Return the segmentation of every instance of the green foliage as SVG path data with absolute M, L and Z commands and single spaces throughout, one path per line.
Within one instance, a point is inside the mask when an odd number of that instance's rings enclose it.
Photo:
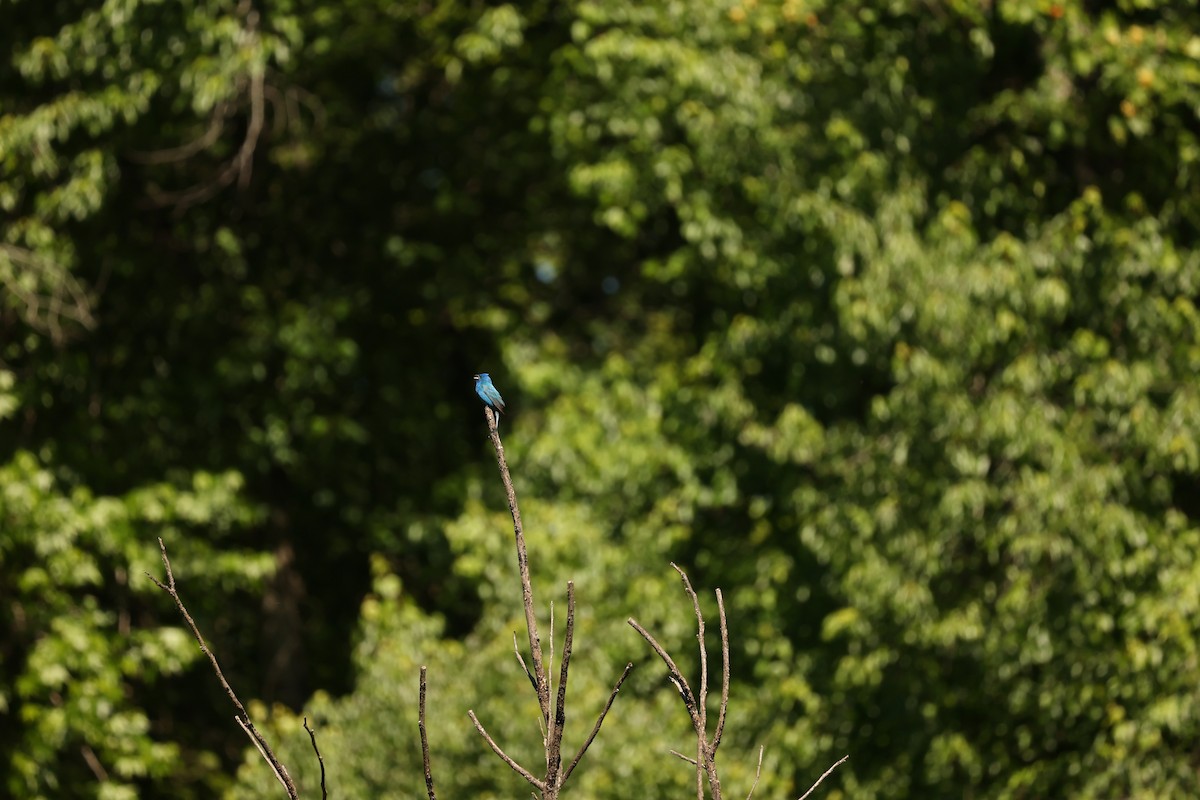
M 523 761 L 537 753 L 536 717 L 509 647 L 519 620 L 509 532 L 468 376 L 490 369 L 514 411 L 503 430 L 526 515 L 541 611 L 575 579 L 581 614 L 569 741 L 579 742 L 627 659 L 639 662 L 575 787 L 582 797 L 674 796 L 691 789 L 689 770 L 663 753 L 688 747 L 687 720 L 661 670 L 623 620 L 634 614 L 695 670 L 690 611 L 666 562 L 682 562 L 701 591 L 725 587 L 735 642 L 733 710 L 723 760 L 728 791 L 749 786 L 758 744 L 768 745 L 760 796 L 799 795 L 833 759 L 850 752 L 826 797 L 1195 797 L 1197 559 L 1200 422 L 1195 108 L 1200 106 L 1196 9 L 1176 3 L 1013 3 L 757 0 L 495 4 L 289 1 L 271 5 L 115 0 L 90 8 L 9 1 L 0 35 L 12 69 L 0 72 L 0 433 L 3 443 L 0 585 L 22 611 L 2 630 L 4 781 L 13 796 L 262 796 L 278 788 L 208 695 L 179 691 L 207 680 L 161 599 L 135 577 L 155 564 L 154 536 L 168 537 L 199 620 L 212 622 L 243 693 L 270 715 L 284 759 L 312 794 L 315 767 L 294 708 L 317 721 L 333 790 L 349 797 L 421 796 L 415 717 L 416 666 L 429 663 L 435 770 L 448 796 L 524 791 L 468 726 L 468 707 Z M 264 597 L 229 614 L 229 595 L 252 587 Z
M 0 546 L 9 621 L 4 628 L 5 654 L 0 709 L 4 716 L 4 777 L 7 796 L 37 798 L 130 798 L 139 796 L 139 787 L 172 780 L 181 770 L 181 748 L 151 731 L 153 712 L 145 704 L 164 690 L 164 679 L 190 670 L 187 680 L 195 680 L 194 662 L 200 654 L 190 634 L 173 624 L 160 626 L 145 611 L 149 595 L 159 592 L 142 573 L 163 574 L 154 537 L 160 535 L 187 564 L 188 585 L 198 593 L 259 585 L 272 568 L 271 560 L 250 554 L 221 553 L 196 534 L 219 538 L 255 520 L 253 511 L 237 498 L 241 485 L 236 476 L 197 474 L 189 488 L 161 484 L 118 497 L 94 497 L 83 487 L 66 490 L 30 453 L 20 453 L 0 470 L 0 515 L 6 528 Z M 208 756 L 198 765 L 211 771 L 218 763 Z

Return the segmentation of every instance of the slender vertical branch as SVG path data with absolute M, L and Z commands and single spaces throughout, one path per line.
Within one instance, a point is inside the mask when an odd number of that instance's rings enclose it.
M 694 762 L 680 755 L 696 766 L 698 800 L 703 800 L 705 777 L 712 800 L 721 800 L 721 786 L 715 758 L 727 711 L 729 672 L 727 625 L 721 593 L 717 593 L 721 619 L 723 662 L 722 673 L 722 698 L 716 733 L 711 744 L 708 739 L 706 710 L 707 690 L 707 653 L 704 637 L 705 624 L 697 596 L 685 572 L 675 564 L 670 565 L 680 575 L 686 592 L 692 601 L 697 623 L 697 637 L 700 648 L 700 664 L 701 672 L 699 696 L 694 695 L 686 679 L 667 651 L 632 617 L 627 621 L 661 658 L 668 669 L 668 677 L 677 688 L 691 718 L 696 736 L 696 758 Z
M 427 791 L 428 800 L 436 800 L 434 785 L 431 768 L 431 764 L 426 725 L 426 686 L 427 667 L 421 665 L 419 675 L 419 713 L 418 722 L 422 753 L 424 774 Z
M 484 411 L 488 423 L 490 438 L 495 451 L 513 522 L 527 631 L 540 710 L 547 728 L 549 727 L 550 709 L 549 691 L 537 623 L 526 547 L 517 499 L 497 426 L 498 418 L 490 408 L 485 407 Z
M 303 720 L 303 728 L 308 732 L 313 749 L 318 759 L 321 773 L 321 780 L 322 800 L 326 800 L 327 796 L 325 766 L 316 739 L 315 730 L 309 727 L 306 716 Z
M 688 595 L 692 601 L 697 622 L 697 637 L 699 648 L 700 670 L 700 685 L 698 699 L 700 725 L 703 730 L 707 728 L 707 707 L 708 684 L 707 651 L 705 640 L 705 627 L 697 596 L 685 572 L 676 563 L 671 563 L 672 568 L 678 573 L 681 578 Z
M 567 616 L 558 688 L 555 705 L 554 720 L 549 732 L 547 747 L 547 771 L 546 782 L 548 786 L 560 787 L 561 755 L 561 744 L 565 726 L 567 689 L 569 666 L 572 652 L 575 617 L 575 606 L 574 585 L 572 581 L 567 582 Z
M 746 800 L 751 800 L 759 782 L 761 775 L 761 770 L 764 751 L 764 747 L 760 745 L 760 747 L 756 769 L 755 778 L 751 788 L 747 796 Z
M 549 625 L 548 650 L 546 672 L 548 694 L 553 697 L 554 686 L 553 682 L 554 658 L 555 609 L 553 599 L 549 605 Z M 550 737 L 552 733 L 552 727 L 543 727 L 542 734 L 545 762 L 545 767 L 548 773 L 550 767 Z
M 729 698 L 730 676 L 729 645 L 727 619 L 721 590 L 719 588 L 715 592 L 718 606 L 722 652 L 722 691 L 717 725 L 712 744 L 712 749 L 714 756 L 721 743 L 726 719 Z

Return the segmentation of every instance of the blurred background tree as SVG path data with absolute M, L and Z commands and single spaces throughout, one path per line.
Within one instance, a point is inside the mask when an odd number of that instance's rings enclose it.
M 691 614 L 666 561 L 684 564 L 698 589 L 725 588 L 733 627 L 735 688 L 724 763 L 730 792 L 750 784 L 757 744 L 768 745 L 761 796 L 797 795 L 839 754 L 852 754 L 826 797 L 1196 797 L 1200 438 L 1198 295 L 1200 13 L 1181 3 L 748 0 L 524 3 L 108 0 L 99 4 L 0 2 L 0 237 L 0 588 L 0 780 L 13 798 L 250 797 L 279 792 L 236 728 L 166 601 L 142 576 L 166 538 L 184 594 L 241 693 L 272 713 L 281 752 L 311 795 L 314 772 L 298 715 L 317 720 L 333 787 L 347 797 L 421 797 L 415 722 L 416 664 L 429 663 L 434 762 L 447 796 L 505 797 L 523 788 L 468 727 L 469 706 L 521 755 L 537 751 L 536 715 L 511 655 L 509 632 L 519 625 L 507 523 L 469 376 L 490 370 L 514 412 L 504 431 L 526 512 L 538 596 L 548 602 L 573 577 L 580 593 L 577 742 L 626 659 L 642 660 L 577 780 L 580 797 L 679 796 L 691 771 L 664 754 L 689 740 L 673 689 L 624 619 L 635 612 L 676 653 L 690 652 Z

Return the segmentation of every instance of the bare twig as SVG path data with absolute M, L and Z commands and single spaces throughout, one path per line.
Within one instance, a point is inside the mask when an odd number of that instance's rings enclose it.
M 693 766 L 697 765 L 696 759 L 690 757 L 678 752 L 678 751 L 672 749 L 667 752 L 686 762 Z
M 625 680 L 633 669 L 633 665 L 631 661 L 626 666 L 622 674 L 616 683 L 590 734 L 571 763 L 564 772 L 561 783 L 565 784 L 576 766 L 580 761 L 600 730 L 605 718 Z
M 764 747 L 760 745 L 760 747 L 756 769 L 755 779 L 747 796 L 746 800 L 751 800 L 759 782 L 761 775 L 761 770 L 764 751 Z
M 432 774 L 429 748 L 426 727 L 426 682 L 427 666 L 420 666 L 419 701 L 419 729 L 422 751 L 424 774 L 427 790 L 428 800 L 436 800 Z
M 797 800 L 806 800 L 823 780 L 827 777 L 839 766 L 849 759 L 849 755 L 845 755 L 826 770 L 808 790 Z
M 529 570 L 528 558 L 518 504 L 497 426 L 498 419 L 489 407 L 485 407 L 484 411 L 488 422 L 490 437 L 495 451 L 513 522 L 524 609 L 540 711 L 547 728 L 549 727 L 550 709 L 549 691 L 537 623 Z
M 306 716 L 303 721 L 303 727 L 309 735 L 312 746 L 319 762 L 321 773 L 321 780 L 322 800 L 327 799 L 326 779 L 325 768 L 322 755 L 319 750 L 316 739 L 315 730 L 309 727 Z
M 534 776 L 505 753 L 490 735 L 478 720 L 473 710 L 469 710 L 468 715 L 478 731 L 496 754 L 512 769 L 527 780 L 533 786 L 541 792 L 545 793 L 545 783 Z
M 554 668 L 554 661 L 555 607 L 552 599 L 549 605 L 549 623 L 548 650 L 546 670 L 548 695 L 553 696 L 554 692 L 553 678 Z M 549 769 L 550 761 L 550 741 L 551 731 L 548 727 L 541 730 L 542 735 L 546 768 Z
M 705 627 L 697 596 L 686 574 L 678 565 L 671 563 L 672 568 L 678 573 L 682 580 L 686 592 L 692 601 L 697 622 L 697 639 L 699 646 L 700 672 L 700 682 L 699 695 L 697 699 L 699 718 L 701 728 L 707 728 L 707 709 L 708 683 L 707 650 L 705 642 Z
M 268 754 L 263 742 L 259 740 L 247 722 L 240 717 L 235 715 L 235 721 L 247 735 L 258 750 L 263 759 L 270 763 L 271 758 Z M 287 775 L 285 769 L 274 772 L 276 778 L 287 791 L 291 777 Z M 272 767 L 274 771 L 274 765 Z
M 696 702 L 689 685 L 680 670 L 671 657 L 655 638 L 634 619 L 630 618 L 626 621 L 641 635 L 664 662 L 668 669 L 671 681 L 677 687 L 695 726 L 699 726 L 699 717 L 696 707 Z
M 529 669 L 522 655 L 519 650 L 516 631 L 513 631 L 513 638 L 514 652 L 520 664 L 536 693 L 537 689 L 537 683 L 535 677 Z
M 207 656 L 214 671 L 227 695 L 237 710 L 236 721 L 248 735 L 285 789 L 292 800 L 298 799 L 298 793 L 285 767 L 274 754 L 267 741 L 256 728 L 238 697 L 223 675 L 216 657 L 208 647 L 199 629 L 184 604 L 177 591 L 174 577 L 163 540 L 159 538 L 161 557 L 166 573 L 167 583 L 163 583 L 148 572 L 146 574 L 152 582 L 171 597 L 191 630 L 203 653 Z
M 719 587 L 715 592 L 718 606 L 722 652 L 722 691 L 717 725 L 712 744 L 714 755 L 721 744 L 727 713 L 729 695 L 730 679 L 729 643 L 727 622 L 722 593 Z
M 575 604 L 574 585 L 572 581 L 567 582 L 567 618 L 561 663 L 558 689 L 556 699 L 553 724 L 549 733 L 549 739 L 546 750 L 547 756 L 547 770 L 546 783 L 551 786 L 560 786 L 559 776 L 561 768 L 561 744 L 565 726 L 568 673 L 573 644 L 575 613 Z
M 108 781 L 109 777 L 107 772 L 93 750 L 89 745 L 85 744 L 80 747 L 80 752 L 85 762 L 98 782 L 103 783 Z

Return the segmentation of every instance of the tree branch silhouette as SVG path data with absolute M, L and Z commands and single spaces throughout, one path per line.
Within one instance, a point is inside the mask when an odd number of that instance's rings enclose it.
M 562 742 L 567 714 L 569 669 L 574 645 L 575 605 L 574 582 L 567 582 L 567 617 L 556 693 L 553 698 L 536 617 L 536 608 L 531 585 L 528 554 L 517 498 L 497 426 L 498 418 L 491 408 L 485 407 L 484 411 L 502 482 L 504 486 L 513 523 L 514 536 L 532 670 L 526 663 L 517 645 L 514 632 L 514 651 L 537 696 L 545 756 L 545 777 L 540 779 L 505 753 L 471 710 L 468 714 L 477 730 L 499 758 L 528 782 L 541 794 L 542 800 L 556 800 L 565 784 L 597 735 L 623 683 L 632 669 L 632 663 L 628 663 L 613 689 L 590 734 L 566 769 L 562 769 Z M 553 649 L 553 630 L 550 643 Z
M 188 611 L 177 590 L 175 580 L 164 542 L 160 536 L 159 541 L 161 556 L 167 580 L 166 585 L 147 572 L 147 577 L 174 600 L 176 606 L 191 630 L 201 650 L 207 657 L 218 679 L 237 712 L 234 719 L 254 744 L 292 800 L 298 799 L 298 793 L 294 784 L 285 767 L 275 755 L 265 737 L 258 731 L 243 705 L 226 679 L 215 656 L 206 643 L 198 627 Z
M 704 800 L 704 786 L 707 781 L 711 800 L 721 800 L 721 785 L 716 762 L 716 755 L 723 735 L 729 700 L 730 669 L 728 624 L 721 589 L 715 591 L 719 616 L 722 657 L 722 686 L 716 727 L 710 740 L 707 733 L 708 661 L 704 619 L 697 596 L 687 575 L 678 565 L 671 563 L 672 568 L 680 575 L 685 591 L 691 600 L 697 623 L 700 667 L 699 694 L 695 694 L 679 667 L 664 647 L 641 625 L 632 617 L 626 621 L 636 630 L 666 665 L 669 678 L 678 691 L 692 722 L 697 742 L 697 757 L 693 759 L 674 750 L 669 753 L 694 766 L 696 773 L 696 792 L 698 800 Z M 805 800 L 827 776 L 848 759 L 847 755 L 831 766 L 799 800 Z M 754 781 L 746 800 L 752 797 L 760 779 L 763 751 L 761 746 Z

